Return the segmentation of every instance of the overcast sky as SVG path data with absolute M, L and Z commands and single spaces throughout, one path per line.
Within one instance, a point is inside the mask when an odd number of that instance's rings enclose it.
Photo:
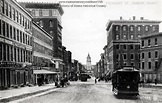
M 98 62 L 100 58 L 100 54 L 104 52 L 103 48 L 106 44 L 107 40 L 106 39 L 106 23 L 110 20 L 119 20 L 120 16 L 122 16 L 124 20 L 125 19 L 132 19 L 132 16 L 136 16 L 136 19 L 140 19 L 138 18 L 143 17 L 146 19 L 153 20 L 162 20 L 162 1 L 160 0 L 35 0 L 33 1 L 35 2 L 57 2 L 62 1 L 62 2 L 64 13 L 62 17 L 62 24 L 63 28 L 62 33 L 62 39 L 63 44 L 66 48 L 72 52 L 72 58 L 77 60 L 83 64 L 86 64 L 86 58 L 88 54 L 89 53 L 91 57 L 92 64 L 96 64 L 96 62 Z M 68 1 L 100 1 L 97 3 L 88 3 L 86 2 L 74 3 L 65 2 Z M 19 1 L 24 1 L 24 2 L 33 0 L 16 0 Z M 83 6 L 81 7 L 74 7 L 74 5 L 78 5 Z M 83 7 L 85 5 L 88 6 L 94 6 L 95 4 L 95 7 Z M 160 31 L 162 31 L 162 26 L 160 26 Z M 98 6 L 102 6 L 103 7 L 98 7 Z

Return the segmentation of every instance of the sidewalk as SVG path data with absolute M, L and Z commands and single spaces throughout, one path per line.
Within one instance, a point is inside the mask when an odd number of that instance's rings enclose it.
M 146 85 L 145 83 L 143 87 L 155 87 L 162 88 L 162 84 L 158 84 L 156 85 L 153 83 L 146 83 Z
M 29 87 L 25 87 L 14 89 L 4 90 L 0 91 L 0 103 L 3 102 L 8 102 L 12 100 L 17 99 L 28 96 L 36 94 L 50 90 L 56 88 L 54 83 L 50 84 L 46 84 L 42 86 L 37 86 Z

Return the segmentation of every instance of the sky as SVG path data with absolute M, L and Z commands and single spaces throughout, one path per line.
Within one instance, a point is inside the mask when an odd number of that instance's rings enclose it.
M 86 64 L 86 58 L 88 54 L 89 53 L 91 57 L 91 64 L 94 65 L 100 60 L 100 54 L 104 52 L 103 49 L 107 42 L 106 27 L 108 20 L 119 20 L 119 19 L 121 15 L 123 19 L 128 20 L 133 18 L 133 16 L 136 16 L 136 19 L 140 20 L 140 17 L 144 17 L 144 19 L 153 20 L 158 20 L 162 21 L 162 0 L 34 0 L 35 3 L 36 2 L 60 2 L 63 8 L 64 12 L 62 16 L 62 28 L 63 26 L 62 35 L 62 43 L 66 48 L 66 50 L 68 50 L 72 52 L 72 59 L 74 59 L 78 60 L 81 64 Z M 26 2 L 27 1 L 32 2 L 33 0 L 16 0 L 18 1 L 22 1 Z M 160 25 L 160 31 L 162 31 L 162 22 Z M 90 1 L 91 3 L 87 2 Z

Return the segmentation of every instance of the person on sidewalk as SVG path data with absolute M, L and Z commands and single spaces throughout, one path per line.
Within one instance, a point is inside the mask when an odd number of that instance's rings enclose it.
M 95 85 L 97 83 L 97 79 L 95 77 Z
M 157 85 L 157 79 L 155 79 L 155 85 Z

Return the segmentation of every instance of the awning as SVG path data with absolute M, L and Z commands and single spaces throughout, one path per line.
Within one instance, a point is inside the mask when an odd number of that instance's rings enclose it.
M 58 74 L 58 72 L 56 72 L 45 70 L 33 70 L 33 73 L 36 74 Z

